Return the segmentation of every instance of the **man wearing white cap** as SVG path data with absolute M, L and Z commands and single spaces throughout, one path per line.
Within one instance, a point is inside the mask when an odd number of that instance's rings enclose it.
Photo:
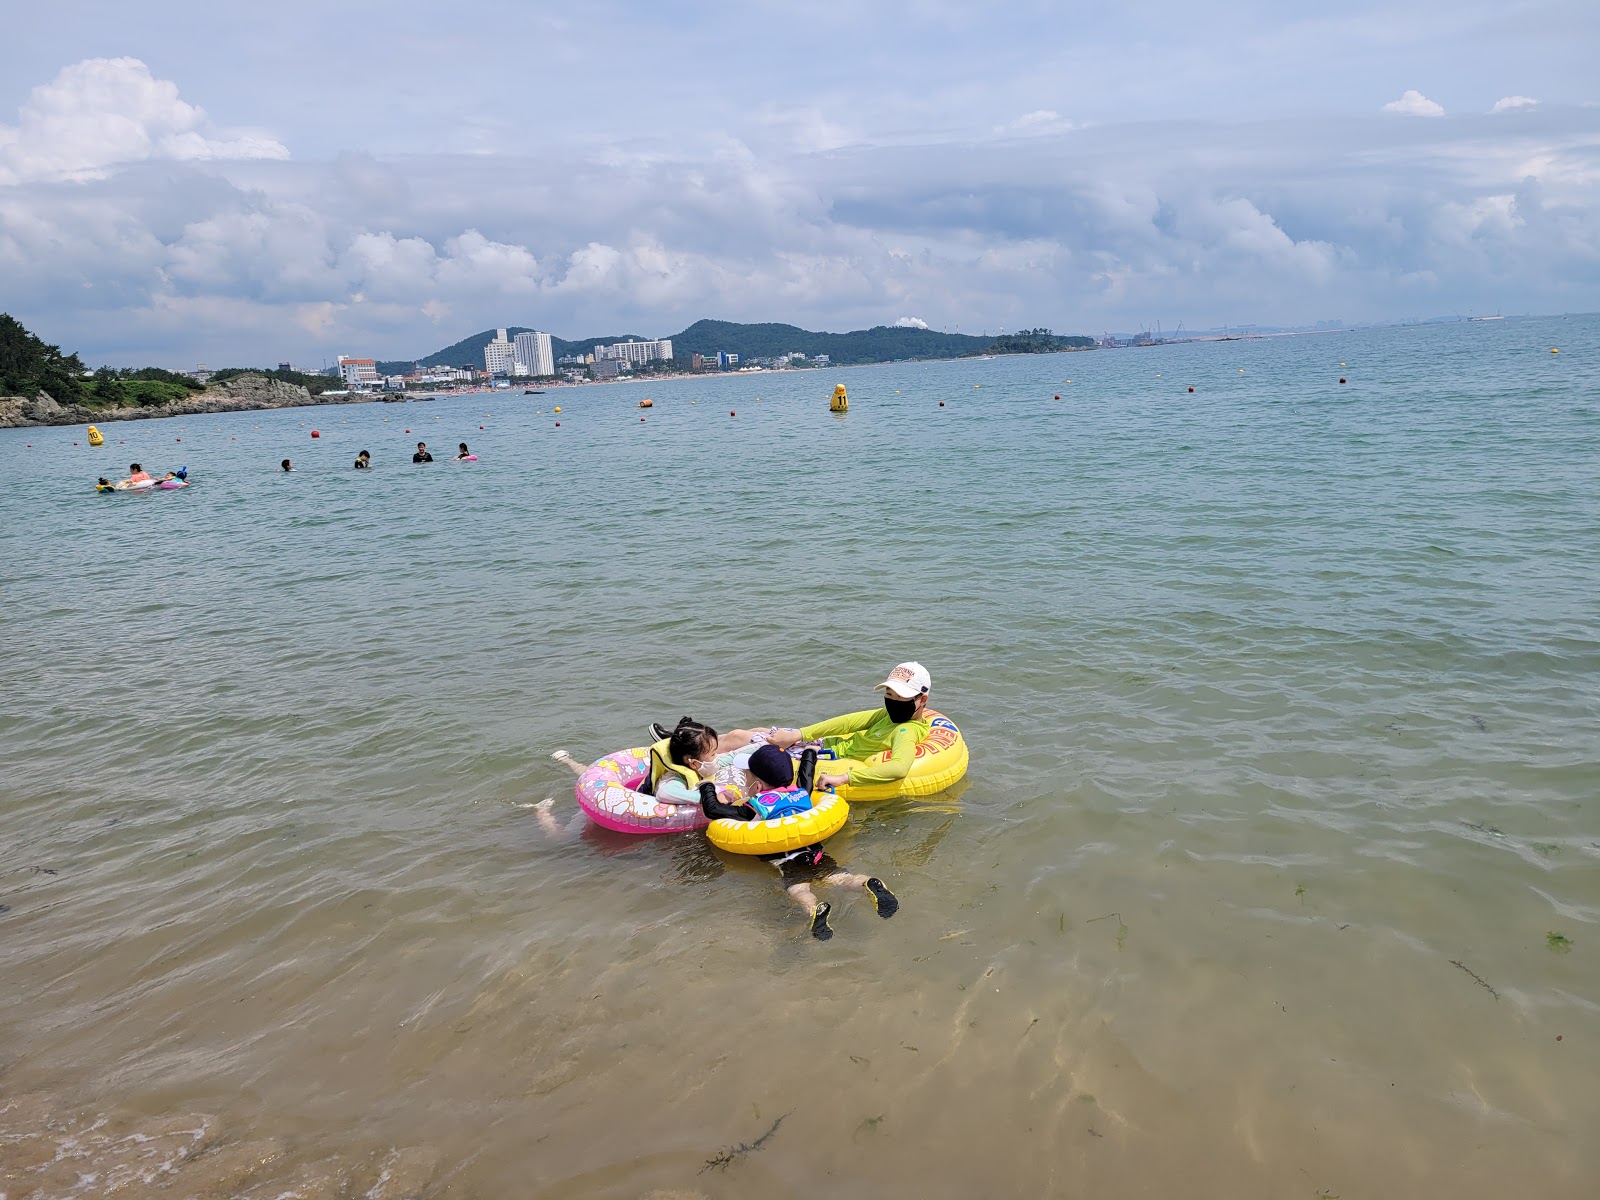
M 820 741 L 823 750 L 832 751 L 839 761 L 826 763 L 828 771 L 816 777 L 817 786 L 863 785 L 898 782 L 904 778 L 915 761 L 916 746 L 928 735 L 932 722 L 923 715 L 931 688 L 931 676 L 919 662 L 904 662 L 893 668 L 878 688 L 884 692 L 884 707 L 847 714 L 800 728 L 776 728 L 769 733 L 767 740 L 785 750 L 799 742 Z M 866 761 L 889 751 L 887 760 Z

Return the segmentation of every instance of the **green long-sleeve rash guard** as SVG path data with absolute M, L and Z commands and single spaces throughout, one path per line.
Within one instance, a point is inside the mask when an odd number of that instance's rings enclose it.
M 801 738 L 807 741 L 819 739 L 841 759 L 849 760 L 849 783 L 856 786 L 897 782 L 905 778 L 915 760 L 915 748 L 929 733 L 932 720 L 920 719 L 896 725 L 881 707 L 843 715 L 803 727 L 800 731 Z M 886 750 L 890 751 L 887 761 L 864 761 Z M 818 765 L 819 774 L 830 773 L 830 764 L 825 760 Z

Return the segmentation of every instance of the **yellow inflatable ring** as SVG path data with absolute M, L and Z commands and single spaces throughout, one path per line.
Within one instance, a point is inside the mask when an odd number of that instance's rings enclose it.
M 713 820 L 707 828 L 707 836 L 716 847 L 732 853 L 754 855 L 777 854 L 800 849 L 822 841 L 838 832 L 848 820 L 848 803 L 835 792 L 818 793 L 813 808 L 805 812 L 768 820 L 746 821 L 724 818 Z
M 838 793 L 849 802 L 868 802 L 929 795 L 948 789 L 965 776 L 969 761 L 969 751 L 957 726 L 940 712 L 926 710 L 932 722 L 928 736 L 917 745 L 915 760 L 906 777 L 899 782 L 839 787 Z M 889 751 L 868 759 L 868 763 L 888 761 Z M 826 774 L 830 767 L 825 758 L 818 765 L 818 774 Z

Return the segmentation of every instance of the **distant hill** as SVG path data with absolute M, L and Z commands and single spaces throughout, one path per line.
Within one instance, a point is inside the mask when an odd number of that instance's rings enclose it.
M 481 370 L 484 366 L 484 348 L 496 337 L 496 329 L 487 329 L 424 357 L 413 360 L 379 361 L 375 366 L 380 374 L 402 374 L 410 371 L 414 363 L 424 366 L 446 366 L 471 367 Z M 551 335 L 553 356 L 558 359 L 566 355 L 591 353 L 595 344 L 632 340 L 652 340 L 637 334 L 602 335 L 580 341 L 570 341 Z M 506 327 L 507 339 L 514 339 L 519 333 L 536 331 L 527 327 Z
M 671 337 L 675 358 L 685 363 L 695 352 L 709 357 L 720 351 L 739 355 L 741 359 L 774 357 L 791 352 L 828 355 L 834 364 L 847 365 L 915 359 L 953 358 L 987 352 L 1010 353 L 1089 348 L 1094 340 L 1083 336 L 1060 337 L 1042 329 L 1002 338 L 942 333 L 931 329 L 883 326 L 843 333 L 816 332 L 777 323 L 744 324 L 703 319 Z M 424 366 L 469 366 L 482 369 L 484 348 L 496 333 L 490 328 L 414 361 Z M 633 339 L 649 340 L 638 334 L 614 334 L 571 340 L 551 336 L 554 357 L 592 352 L 594 346 Z M 386 375 L 410 371 L 411 361 L 378 362 L 378 370 Z M 522 327 L 507 327 L 508 339 L 528 330 Z

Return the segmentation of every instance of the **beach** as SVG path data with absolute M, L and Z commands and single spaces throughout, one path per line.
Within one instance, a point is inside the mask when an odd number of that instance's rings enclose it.
M 1585 316 L 854 369 L 705 377 L 392 405 L 234 413 L 120 424 L 93 450 L 77 428 L 0 430 L 4 462 L 0 776 L 0 1194 L 36 1196 L 870 1196 L 1589 1197 L 1600 1166 L 1600 870 L 1596 452 L 1600 452 L 1600 318 Z M 859 892 L 834 894 L 833 941 L 812 941 L 766 865 L 713 850 L 697 835 L 638 839 L 589 826 L 553 750 L 592 760 L 690 712 L 718 726 L 809 721 L 877 704 L 872 685 L 905 658 L 930 668 L 933 704 L 960 726 L 973 754 L 967 779 L 936 798 L 858 807 L 828 852 L 890 883 L 903 907 L 885 922 Z M 190 470 L 191 488 L 163 495 L 95 496 L 92 481 L 128 464 Z M 440 454 L 466 440 L 480 462 L 410 465 L 419 438 Z M 839 380 L 849 385 L 849 415 L 826 411 Z

